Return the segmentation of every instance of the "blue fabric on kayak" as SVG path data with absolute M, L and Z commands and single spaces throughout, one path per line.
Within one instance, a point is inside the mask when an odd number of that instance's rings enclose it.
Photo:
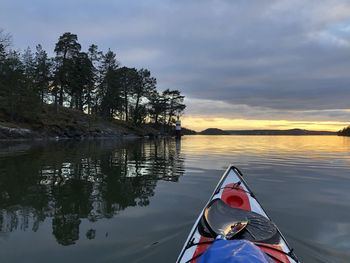
M 274 261 L 263 252 L 255 245 L 251 242 L 246 240 L 216 240 L 204 253 L 197 262 L 200 263 L 273 263 Z

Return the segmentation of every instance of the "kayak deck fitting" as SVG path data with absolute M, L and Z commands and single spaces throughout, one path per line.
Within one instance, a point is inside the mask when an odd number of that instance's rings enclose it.
M 208 203 L 200 214 L 193 227 L 177 260 L 177 263 L 196 263 L 201 257 L 218 239 L 217 237 L 225 236 L 224 239 L 233 240 L 239 240 L 253 244 L 268 257 L 271 262 L 286 263 L 298 263 L 300 262 L 277 227 L 266 213 L 245 181 L 242 174 L 239 169 L 231 165 L 225 172 L 218 184 Z

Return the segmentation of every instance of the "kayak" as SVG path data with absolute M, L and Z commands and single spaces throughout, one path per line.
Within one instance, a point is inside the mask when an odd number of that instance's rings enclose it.
M 207 204 L 198 217 L 187 239 L 177 260 L 177 263 L 230 262 L 261 262 L 298 263 L 300 262 L 278 228 L 264 210 L 255 196 L 248 186 L 238 168 L 231 165 L 227 169 L 219 182 Z

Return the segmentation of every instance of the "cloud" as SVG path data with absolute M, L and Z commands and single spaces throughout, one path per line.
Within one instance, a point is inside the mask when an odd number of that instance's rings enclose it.
M 261 119 L 265 118 L 299 120 L 336 120 L 344 121 L 349 118 L 348 112 L 350 93 L 350 2 L 343 0 L 257 0 L 253 1 L 205 0 L 184 1 L 156 0 L 130 1 L 122 0 L 82 1 L 46 1 L 42 0 L 24 1 L 2 0 L 0 4 L 0 26 L 13 33 L 15 45 L 21 48 L 41 42 L 45 48 L 52 51 L 59 34 L 68 31 L 77 33 L 84 48 L 95 42 L 103 50 L 110 48 L 114 49 L 125 66 L 148 67 L 157 78 L 160 89 L 179 89 L 190 98 L 187 115 L 195 115 L 206 114 L 227 117 L 228 112 L 236 117 Z M 210 113 L 201 105 L 210 104 Z
M 228 119 L 237 119 L 242 118 L 248 120 L 289 120 L 295 122 L 299 121 L 306 122 L 347 122 L 350 118 L 350 110 L 337 109 L 315 110 L 284 110 L 274 109 L 267 107 L 255 107 L 244 104 L 233 104 L 223 101 L 187 98 L 185 102 L 186 102 L 189 117 L 191 117 L 211 119 L 219 116 Z

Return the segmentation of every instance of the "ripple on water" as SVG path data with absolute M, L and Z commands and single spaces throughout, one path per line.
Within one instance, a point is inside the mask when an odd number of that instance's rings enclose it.
M 350 203 L 350 139 L 333 136 L 185 136 L 180 142 L 170 139 L 151 141 L 118 142 L 111 140 L 102 141 L 33 143 L 0 145 L 0 258 L 8 262 L 20 262 L 27 258 L 39 263 L 45 262 L 80 261 L 85 262 L 165 262 L 174 262 L 195 220 L 209 197 L 222 174 L 230 163 L 238 166 L 267 211 L 276 222 L 303 262 L 313 263 L 320 262 L 349 263 Z M 37 246 L 27 246 L 33 243 Z

